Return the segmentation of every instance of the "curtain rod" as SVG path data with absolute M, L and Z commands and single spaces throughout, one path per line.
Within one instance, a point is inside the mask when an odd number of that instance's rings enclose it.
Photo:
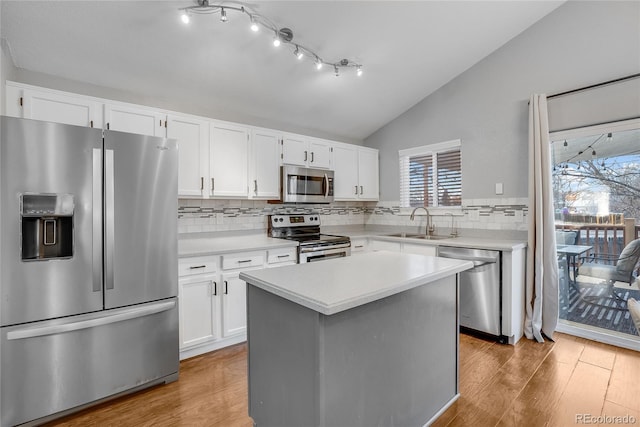
M 547 96 L 547 99 L 549 99 L 566 95 L 591 89 L 615 83 L 640 77 L 640 73 L 635 74 L 624 77 L 608 81 L 587 86 L 554 94 Z

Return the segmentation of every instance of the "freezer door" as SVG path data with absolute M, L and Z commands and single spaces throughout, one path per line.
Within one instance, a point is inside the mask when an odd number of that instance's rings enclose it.
M 178 342 L 178 319 L 177 298 L 171 298 L 163 301 L 71 317 L 4 328 L 0 328 L 0 369 L 2 373 L 0 425 L 11 426 L 38 419 L 141 386 L 176 379 L 179 365 Z
M 105 308 L 118 307 L 177 296 L 177 144 L 175 140 L 110 131 L 106 131 L 104 140 L 105 148 L 105 254 Z
M 0 325 L 3 326 L 100 310 L 103 306 L 101 286 L 102 262 L 102 139 L 101 130 L 17 118 L 1 117 L 0 152 Z M 21 208 L 21 202 L 32 205 Z

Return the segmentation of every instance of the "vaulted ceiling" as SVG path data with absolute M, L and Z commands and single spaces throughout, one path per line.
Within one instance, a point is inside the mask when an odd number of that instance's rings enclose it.
M 354 69 L 344 70 L 338 78 L 327 66 L 317 72 L 311 60 L 298 61 L 288 46 L 272 47 L 272 33 L 250 31 L 248 16 L 229 10 L 227 23 L 220 22 L 220 15 L 193 16 L 189 25 L 180 22 L 178 9 L 196 3 L 191 1 L 20 1 L 2 0 L 1 35 L 8 43 L 15 65 L 19 68 L 134 93 L 141 96 L 173 100 L 177 104 L 190 106 L 190 112 L 225 119 L 241 117 L 285 129 L 306 129 L 310 132 L 355 140 L 363 139 L 472 66 L 562 4 L 558 1 L 258 1 L 244 3 L 279 26 L 293 29 L 294 41 L 310 48 L 326 61 L 333 62 L 346 58 L 363 64 L 363 76 L 357 77 Z

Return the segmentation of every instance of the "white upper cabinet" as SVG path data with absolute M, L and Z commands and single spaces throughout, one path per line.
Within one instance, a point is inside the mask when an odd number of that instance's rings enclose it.
M 379 200 L 379 154 L 378 150 L 358 147 L 358 180 L 359 200 L 366 200 L 375 201 Z
M 102 128 L 102 104 L 91 98 L 62 93 L 54 91 L 37 90 L 8 85 L 7 84 L 7 115 L 24 118 L 81 126 L 88 127 Z
M 353 200 L 357 199 L 359 194 L 358 167 L 358 156 L 357 147 L 344 145 L 336 145 L 333 152 L 334 154 L 334 198 L 337 200 Z
M 144 135 L 166 137 L 166 114 L 156 110 L 123 104 L 104 104 L 104 114 L 105 128 L 107 129 Z
M 334 149 L 334 196 L 336 200 L 362 200 L 377 201 L 379 198 L 379 171 L 378 150 L 344 144 L 335 144 Z
M 257 199 L 276 199 L 280 197 L 280 137 L 278 133 L 264 129 L 257 129 L 252 132 L 251 144 L 250 181 L 249 197 Z
M 209 184 L 209 121 L 202 120 L 194 117 L 186 116 L 168 115 L 167 137 L 176 139 L 178 143 L 179 160 L 178 179 L 178 196 L 189 196 L 202 197 L 206 195 L 204 186 Z
M 317 168 L 330 169 L 332 156 L 332 144 L 328 142 L 316 139 L 309 138 L 296 135 L 288 135 L 283 138 L 283 152 L 282 163 L 287 164 L 296 165 L 313 168 Z
M 249 128 L 217 121 L 211 123 L 210 132 L 210 195 L 217 197 L 248 197 L 249 190 L 248 183 L 249 137 Z

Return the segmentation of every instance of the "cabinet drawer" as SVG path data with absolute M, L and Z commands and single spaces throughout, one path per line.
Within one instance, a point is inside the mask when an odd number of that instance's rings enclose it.
M 369 239 L 367 238 L 352 238 L 351 241 L 351 250 L 352 254 L 355 253 L 364 252 L 368 251 L 369 247 Z
M 222 269 L 226 270 L 259 266 L 263 266 L 265 261 L 265 252 L 251 252 L 245 253 L 222 255 Z
M 297 249 L 294 247 L 290 248 L 284 248 L 269 250 L 267 253 L 267 260 L 268 264 L 275 264 L 287 262 L 297 262 Z
M 212 256 L 202 257 L 185 258 L 179 259 L 178 265 L 179 269 L 178 274 L 180 277 L 198 274 L 209 273 L 214 273 L 217 271 L 218 257 Z

